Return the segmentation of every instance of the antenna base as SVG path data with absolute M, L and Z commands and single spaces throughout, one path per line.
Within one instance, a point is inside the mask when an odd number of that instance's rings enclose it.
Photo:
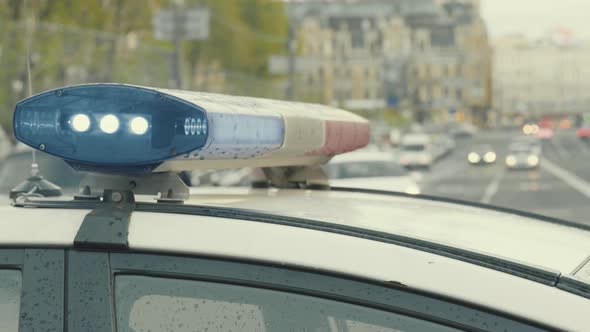
M 44 197 L 55 197 L 62 196 L 62 188 L 45 179 L 41 175 L 37 175 L 33 175 L 28 178 L 23 182 L 19 184 L 10 190 L 9 197 L 11 199 L 15 199 L 19 196 L 24 195 L 32 195 Z
M 149 195 L 158 196 L 162 199 L 175 202 L 187 200 L 189 197 L 189 189 L 186 185 L 176 173 L 152 173 L 144 175 L 133 176 L 106 174 L 96 174 L 92 173 L 87 175 L 80 181 L 80 197 L 91 199 L 90 198 L 96 196 L 104 196 L 105 190 L 131 191 L 136 195 Z

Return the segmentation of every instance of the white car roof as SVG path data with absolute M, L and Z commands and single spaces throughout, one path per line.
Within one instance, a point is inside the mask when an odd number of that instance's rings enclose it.
M 552 287 L 493 270 L 422 251 L 356 237 L 295 227 L 206 216 L 172 215 L 163 213 L 133 212 L 131 219 L 128 242 L 131 250 L 186 254 L 258 261 L 339 273 L 384 282 L 395 282 L 410 287 L 481 305 L 564 329 L 580 330 L 590 324 L 590 301 Z M 48 211 L 37 209 L 13 209 L 8 218 L 3 218 L 0 225 L 5 231 L 0 236 L 3 245 L 17 246 L 34 242 L 45 245 L 58 246 L 71 246 L 76 233 L 87 210 L 51 210 L 52 220 L 45 220 Z
M 433 200 L 412 198 L 396 195 L 369 194 L 361 192 L 324 191 L 318 190 L 254 189 L 242 187 L 232 188 L 220 187 L 216 188 L 191 188 L 191 196 L 186 205 L 212 206 L 253 210 L 277 215 L 308 219 L 339 225 L 416 238 L 510 259 L 553 270 L 566 274 L 576 269 L 590 254 L 590 230 L 521 216 L 516 214 L 506 213 L 459 204 L 452 204 Z M 0 215 L 7 217 L 25 217 L 20 208 L 0 207 Z M 35 209 L 39 218 L 53 217 L 57 210 Z M 72 218 L 77 219 L 86 213 L 71 209 Z M 0 232 L 0 245 L 11 239 Z M 11 222 L 7 226 L 15 227 L 19 225 Z
M 374 280 L 399 282 L 408 286 L 479 304 L 568 330 L 579 330 L 590 325 L 590 301 L 577 295 L 493 269 L 391 243 L 334 232 L 271 223 L 240 220 L 234 218 L 188 215 L 136 211 L 132 213 L 128 239 L 130 249 L 236 258 L 298 266 L 346 274 Z M 544 222 L 529 218 L 466 206 L 419 199 L 374 194 L 325 191 L 208 188 L 199 190 L 201 194 L 192 196 L 188 204 L 244 209 L 329 223 L 345 227 L 352 227 L 428 240 L 501 257 L 507 257 L 567 274 L 574 270 L 590 253 L 590 231 Z M 0 208 L 0 246 L 71 246 L 88 209 L 28 209 L 5 206 Z
M 415 133 L 413 134 L 408 134 L 402 137 L 402 144 L 424 144 L 429 143 L 431 139 L 430 139 L 429 135 L 425 134 L 419 134 Z

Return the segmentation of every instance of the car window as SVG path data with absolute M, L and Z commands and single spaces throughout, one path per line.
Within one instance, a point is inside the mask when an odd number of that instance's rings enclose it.
M 402 147 L 404 151 L 423 151 L 425 150 L 425 146 L 421 144 L 414 144 L 412 145 L 403 145 L 403 147 Z
M 378 161 L 369 161 L 365 162 L 344 163 L 328 164 L 328 172 L 331 178 L 335 179 L 340 178 L 361 178 L 380 177 L 403 176 L 406 174 L 406 170 L 402 167 L 394 162 Z
M 20 270 L 0 270 L 0 331 L 5 332 L 18 331 L 20 304 L 22 284 L 22 276 Z
M 211 282 L 131 275 L 120 275 L 115 278 L 116 319 L 118 331 L 233 331 L 393 331 L 456 331 L 451 328 L 415 318 L 362 306 L 309 296 L 265 289 Z

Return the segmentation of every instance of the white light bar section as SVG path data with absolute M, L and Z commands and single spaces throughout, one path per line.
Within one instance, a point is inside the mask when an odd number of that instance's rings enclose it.
M 207 113 L 207 122 L 201 125 L 202 130 L 208 130 L 208 141 L 204 147 L 165 162 L 157 168 L 155 172 L 222 168 L 287 166 L 321 164 L 326 162 L 334 155 L 354 150 L 365 146 L 369 140 L 369 128 L 368 121 L 361 117 L 343 110 L 322 105 L 208 93 L 161 89 L 153 89 L 162 93 L 170 95 L 202 108 Z

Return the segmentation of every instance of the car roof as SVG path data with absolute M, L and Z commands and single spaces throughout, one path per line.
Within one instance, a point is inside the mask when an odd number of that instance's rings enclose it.
M 186 205 L 208 206 L 261 212 L 281 216 L 300 218 L 328 223 L 339 226 L 349 227 L 425 240 L 450 246 L 488 254 L 495 257 L 503 257 L 567 274 L 576 269 L 590 254 L 590 228 L 540 219 L 462 204 L 449 203 L 428 199 L 418 199 L 397 194 L 380 194 L 366 193 L 361 190 L 350 192 L 335 190 L 308 190 L 233 188 L 221 187 L 217 188 L 191 188 L 191 196 Z M 11 210 L 2 210 L 3 215 L 15 212 Z M 45 217 L 49 211 L 45 211 L 41 216 Z
M 574 270 L 590 253 L 590 230 L 544 221 L 511 213 L 507 213 L 465 205 L 396 195 L 369 194 L 361 192 L 319 191 L 308 191 L 304 194 L 296 190 L 290 190 L 235 188 L 195 188 L 191 190 L 193 194 L 187 204 L 200 204 L 257 210 L 275 214 L 304 218 L 419 238 L 463 248 L 489 253 L 495 256 L 504 257 L 568 273 Z
M 329 232 L 311 227 L 292 227 L 279 221 L 271 222 L 226 215 L 196 215 L 142 211 L 132 212 L 129 228 L 128 243 L 131 250 L 147 252 L 174 253 L 258 261 L 343 274 L 381 282 L 391 282 L 499 310 L 564 329 L 581 329 L 589 324 L 590 301 L 555 287 L 455 259 L 413 248 L 341 232 Z M 203 188 L 201 194 L 192 196 L 188 204 L 198 204 L 202 207 L 249 207 L 244 216 L 250 211 L 267 211 L 306 218 L 326 219 L 344 226 L 352 224 L 370 229 L 375 227 L 408 234 L 413 233 L 411 225 L 418 224 L 420 229 L 428 230 L 423 223 L 430 220 L 433 232 L 426 232 L 423 237 L 432 238 L 446 229 L 474 224 L 461 234 L 448 233 L 445 238 L 468 236 L 483 223 L 475 222 L 489 211 L 446 203 L 362 193 L 290 190 L 237 190 Z M 0 206 L 1 221 L 0 246 L 38 246 L 71 247 L 89 209 L 31 209 Z M 505 224 L 502 232 L 498 232 L 499 225 L 490 225 L 479 230 L 478 241 L 485 241 L 487 234 L 496 240 L 496 247 L 505 244 L 497 238 L 502 234 L 512 243 L 514 234 L 523 236 L 523 228 L 549 227 L 554 233 L 542 238 L 543 232 L 535 232 L 522 241 L 522 251 L 542 249 L 540 243 L 534 246 L 535 240 L 548 245 L 539 256 L 547 255 L 557 245 L 562 245 L 568 241 L 589 243 L 586 232 L 577 239 L 564 225 L 560 227 L 520 217 L 490 212 L 488 216 L 483 216 L 486 222 L 517 225 L 513 228 Z M 445 218 L 435 218 L 435 207 L 442 214 L 450 214 Z M 574 249 L 556 254 L 577 255 Z M 425 213 L 415 213 L 418 208 L 424 209 Z M 316 204 L 324 205 L 319 211 Z
M 472 147 L 473 150 L 493 150 L 493 148 L 488 144 L 478 144 Z
M 329 162 L 334 164 L 339 163 L 362 162 L 374 162 L 378 161 L 385 162 L 394 162 L 395 160 L 393 154 L 389 152 L 371 151 L 357 151 L 334 156 Z

